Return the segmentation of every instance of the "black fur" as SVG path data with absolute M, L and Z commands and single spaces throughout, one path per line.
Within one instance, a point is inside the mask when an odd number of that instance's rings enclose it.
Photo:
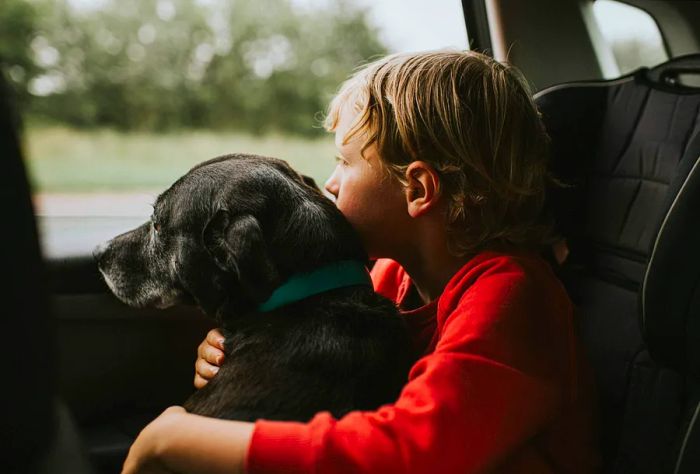
M 394 304 L 374 293 L 369 285 L 335 289 L 264 314 L 255 308 L 294 273 L 310 271 L 339 260 L 367 260 L 358 237 L 331 201 L 324 197 L 309 178 L 300 176 L 283 161 L 251 155 L 230 155 L 203 162 L 175 183 L 156 200 L 152 221 L 117 237 L 95 253 L 101 272 L 113 292 L 128 305 L 165 307 L 192 300 L 222 326 L 226 339 L 226 359 L 215 379 L 188 399 L 184 406 L 190 412 L 227 419 L 250 420 L 258 419 L 305 420 L 325 409 L 338 416 L 354 409 L 371 409 L 395 399 L 406 380 L 411 357 L 406 330 Z

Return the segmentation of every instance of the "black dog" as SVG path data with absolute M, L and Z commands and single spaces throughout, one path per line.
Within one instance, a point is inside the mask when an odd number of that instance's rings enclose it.
M 184 407 L 191 412 L 213 417 L 242 420 L 269 419 L 302 421 L 325 409 L 338 416 L 355 409 L 371 409 L 394 400 L 405 382 L 411 359 L 407 333 L 394 304 L 374 293 L 363 266 L 367 257 L 355 232 L 329 199 L 281 160 L 248 155 L 228 155 L 198 165 L 157 198 L 151 221 L 110 241 L 104 249 L 96 251 L 99 268 L 112 291 L 129 305 L 165 307 L 184 302 L 194 302 L 217 321 L 225 333 L 226 358 L 217 376 L 188 399 Z

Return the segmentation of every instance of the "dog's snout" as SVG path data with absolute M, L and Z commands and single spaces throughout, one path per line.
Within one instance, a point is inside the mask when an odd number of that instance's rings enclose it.
M 109 241 L 101 243 L 95 247 L 92 253 L 94 260 L 99 264 L 103 258 L 109 246 Z

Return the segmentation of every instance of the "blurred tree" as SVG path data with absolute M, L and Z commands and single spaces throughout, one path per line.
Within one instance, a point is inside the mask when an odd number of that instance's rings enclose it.
M 100 9 L 77 8 L 65 0 L 43 0 L 51 5 L 47 14 L 40 17 L 38 24 L 38 34 L 31 43 L 37 51 L 57 50 L 56 60 L 44 65 L 43 83 L 29 83 L 29 90 L 37 96 L 32 103 L 31 112 L 76 125 L 87 126 L 114 126 L 121 129 L 139 129 L 160 130 L 190 124 L 187 115 L 192 94 L 187 88 L 185 73 L 197 42 L 212 34 L 207 24 L 204 11 L 191 1 L 166 2 L 153 0 L 123 0 L 102 2 Z
M 21 106 L 25 108 L 29 98 L 27 87 L 28 83 L 39 71 L 32 58 L 30 47 L 30 42 L 36 33 L 35 28 L 37 12 L 33 6 L 22 0 L 3 0 L 0 4 L 0 68 L 9 75 L 10 83 L 16 91 Z
M 314 115 L 324 109 L 329 98 L 356 65 L 387 52 L 380 42 L 377 33 L 367 22 L 366 12 L 347 2 L 328 2 L 323 8 L 302 10 L 292 8 L 288 0 L 240 1 L 230 3 L 225 16 L 227 29 L 224 44 L 231 48 L 214 57 L 203 80 L 203 89 L 218 99 L 210 105 L 217 121 L 228 122 L 257 131 L 273 128 L 307 134 L 314 133 Z
M 95 4 L 74 0 L 1 0 L 11 4 L 0 9 L 0 32 L 9 25 L 24 32 L 6 46 L 11 52 L 8 68 L 18 66 L 29 72 L 17 84 L 31 100 L 28 105 L 29 113 L 80 126 L 112 126 L 122 129 L 162 130 L 183 127 L 235 128 L 257 133 L 280 131 L 301 134 L 318 134 L 315 117 L 344 78 L 361 62 L 386 53 L 375 29 L 368 24 L 366 12 L 348 1 L 326 2 L 319 8 L 302 7 L 288 0 L 104 0 Z

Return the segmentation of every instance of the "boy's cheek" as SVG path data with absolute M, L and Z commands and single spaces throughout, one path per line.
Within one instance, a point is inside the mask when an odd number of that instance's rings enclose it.
M 356 200 L 343 195 L 341 195 L 335 199 L 335 205 L 358 233 L 360 233 L 365 226 L 363 216 L 366 216 L 367 212 L 358 207 L 358 203 Z
M 346 199 L 340 198 L 334 198 L 333 200 L 336 206 L 348 221 L 354 226 L 356 226 L 356 222 L 354 222 L 353 208 L 349 204 Z

